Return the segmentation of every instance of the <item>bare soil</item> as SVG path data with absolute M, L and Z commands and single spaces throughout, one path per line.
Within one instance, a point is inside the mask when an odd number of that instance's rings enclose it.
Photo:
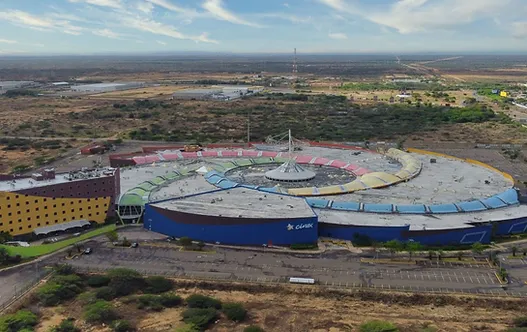
M 267 331 L 283 332 L 326 331 L 338 332 L 353 331 L 363 322 L 376 319 L 391 321 L 405 332 L 421 331 L 427 327 L 435 327 L 437 331 L 454 331 L 458 332 L 481 331 L 505 331 L 515 317 L 521 316 L 526 300 L 501 298 L 499 299 L 478 297 L 366 292 L 355 292 L 314 287 L 255 285 L 214 282 L 203 282 L 183 280 L 175 280 L 178 287 L 176 293 L 184 297 L 196 293 L 212 296 L 226 302 L 242 302 L 249 313 L 248 320 L 239 324 L 228 321 L 225 317 L 221 317 L 217 323 L 211 326 L 210 331 L 225 332 L 240 332 L 248 325 L 259 325 Z M 134 323 L 140 331 L 154 332 L 171 331 L 182 324 L 181 313 L 184 308 L 167 309 L 158 313 L 137 309 L 134 303 L 122 300 L 113 302 L 121 317 Z M 101 332 L 109 331 L 108 327 L 86 325 L 82 319 L 82 303 L 78 299 L 62 307 L 41 310 L 43 318 L 36 332 L 44 332 L 65 317 L 73 317 L 82 331 Z

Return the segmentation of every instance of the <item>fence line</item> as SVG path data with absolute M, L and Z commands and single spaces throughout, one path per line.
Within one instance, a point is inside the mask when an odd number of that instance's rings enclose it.
M 51 270 L 39 270 L 39 276 L 21 287 L 17 289 L 15 285 L 15 291 L 13 296 L 6 302 L 0 303 L 0 313 L 2 313 L 6 310 L 12 305 L 26 294 L 43 280 L 51 275 L 54 272 Z M 44 273 L 41 272 L 44 271 Z

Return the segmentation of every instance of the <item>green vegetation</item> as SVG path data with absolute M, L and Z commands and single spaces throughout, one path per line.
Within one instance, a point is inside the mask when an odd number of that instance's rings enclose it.
M 39 93 L 38 91 L 26 89 L 12 89 L 14 90 L 9 90 L 3 95 L 8 98 L 25 97 L 37 97 Z
M 106 301 L 101 300 L 92 304 L 88 304 L 85 308 L 84 313 L 84 317 L 87 322 L 92 323 L 103 323 L 107 324 L 110 323 L 117 318 L 117 315 L 112 304 Z
M 116 332 L 130 332 L 135 330 L 135 329 L 129 321 L 125 320 L 115 320 L 111 325 L 113 331 Z
M 147 294 L 136 297 L 138 308 L 147 310 L 160 311 L 166 308 L 171 308 L 180 305 L 183 301 L 181 297 L 173 294 L 168 294 L 156 295 Z
M 189 308 L 184 311 L 182 315 L 184 323 L 190 324 L 196 326 L 200 330 L 204 330 L 213 322 L 218 318 L 218 312 L 213 308 Z
M 292 244 L 291 246 L 290 244 L 290 249 L 295 250 L 313 250 L 318 249 L 318 245 L 316 244 Z
M 108 271 L 107 275 L 110 280 L 109 286 L 114 289 L 116 297 L 125 296 L 133 293 L 143 288 L 145 284 L 142 275 L 138 272 L 134 270 L 122 268 L 112 269 L 113 270 Z
M 223 306 L 222 305 L 221 301 L 218 300 L 204 295 L 198 294 L 194 294 L 189 296 L 186 300 L 187 304 L 189 308 L 210 308 L 219 309 Z
M 64 319 L 59 325 L 52 328 L 50 332 L 81 332 L 81 329 L 76 327 L 74 324 L 74 320 L 72 319 Z
M 86 281 L 86 284 L 91 287 L 96 287 L 94 288 L 106 286 L 109 284 L 110 280 L 110 279 L 108 276 L 104 275 L 92 275 L 94 276 L 90 276 Z
M 382 321 L 378 320 L 374 320 L 361 324 L 358 331 L 363 332 L 398 332 L 399 330 L 396 326 L 389 322 Z
M 173 282 L 170 280 L 166 278 L 159 276 L 152 276 L 154 277 L 149 277 L 145 279 L 146 284 L 147 286 L 144 291 L 145 293 L 158 294 L 163 293 L 169 291 L 173 289 Z
M 83 286 L 83 280 L 77 275 L 72 274 L 68 275 L 56 275 L 50 279 L 47 283 L 37 290 L 37 297 L 42 305 L 47 306 L 55 306 L 67 300 L 69 300 L 75 297 L 82 292 Z
M 18 247 L 12 246 L 0 245 L 0 248 L 5 248 L 9 254 L 14 256 L 19 255 L 23 258 L 27 258 L 36 257 L 51 253 L 71 245 L 79 242 L 96 236 L 101 235 L 109 231 L 115 230 L 116 226 L 114 225 L 110 225 L 101 227 L 91 231 L 83 234 L 77 237 L 73 237 L 65 240 L 53 243 L 33 246 L 27 247 Z
M 107 286 L 105 286 L 98 288 L 95 292 L 95 297 L 98 299 L 109 301 L 113 300 L 116 296 L 116 294 L 115 290 L 111 287 Z
M 193 324 L 186 324 L 184 325 L 179 327 L 173 332 L 198 332 L 201 330 Z
M 38 324 L 38 317 L 33 313 L 28 310 L 20 310 L 15 313 L 6 315 L 0 317 L 0 332 L 18 332 L 26 329 L 33 332 L 33 327 Z
M 513 323 L 515 327 L 523 327 L 527 328 L 527 316 L 522 316 L 514 319 Z
M 236 322 L 239 322 L 244 321 L 247 315 L 247 311 L 246 310 L 241 303 L 224 303 L 222 306 L 222 311 L 226 316 L 229 319 Z

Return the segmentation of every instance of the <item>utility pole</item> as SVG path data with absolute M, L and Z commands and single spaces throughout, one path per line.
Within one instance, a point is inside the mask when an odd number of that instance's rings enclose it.
M 247 143 L 248 149 L 250 146 L 250 124 L 251 112 L 249 109 L 248 113 L 247 124 Z

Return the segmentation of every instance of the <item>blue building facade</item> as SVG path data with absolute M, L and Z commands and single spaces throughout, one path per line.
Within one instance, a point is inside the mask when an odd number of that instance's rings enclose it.
M 236 218 L 190 214 L 164 209 L 147 204 L 145 208 L 144 227 L 149 230 L 170 236 L 179 237 L 188 237 L 194 240 L 200 240 L 205 242 L 238 245 L 248 245 L 252 246 L 304 244 L 316 243 L 318 239 L 318 219 L 316 215 L 304 218 L 287 218 L 285 213 L 283 219 L 264 219 Z

